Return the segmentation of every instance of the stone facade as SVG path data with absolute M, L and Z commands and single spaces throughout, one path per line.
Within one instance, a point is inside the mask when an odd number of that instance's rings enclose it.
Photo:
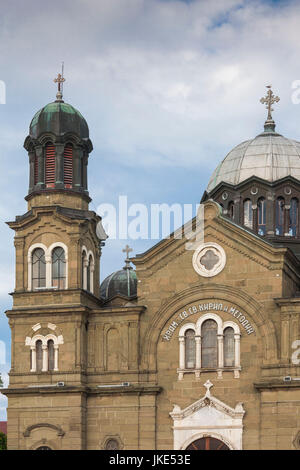
M 204 439 L 206 448 L 212 445 L 232 449 L 300 449 L 300 342 L 299 258 L 287 245 L 275 244 L 230 219 L 217 202 L 205 199 L 200 229 L 196 230 L 198 219 L 192 221 L 185 237 L 170 236 L 134 259 L 138 281 L 136 298 L 117 295 L 106 302 L 99 295 L 99 281 L 101 246 L 96 230 L 101 218 L 90 210 L 86 183 L 83 190 L 62 187 L 54 183 L 52 188 L 29 186 L 28 212 L 8 224 L 15 232 L 16 264 L 16 280 L 12 309 L 6 312 L 11 329 L 12 344 L 10 382 L 4 393 L 8 396 L 8 449 L 107 449 L 176 449 L 197 448 Z M 33 251 L 40 248 L 45 256 L 45 282 L 40 288 L 32 285 Z M 63 248 L 65 268 L 64 287 L 53 286 L 53 247 Z M 33 137 L 27 145 L 32 166 L 36 142 Z M 206 334 L 203 328 L 204 323 L 216 329 Z M 40 148 L 38 164 L 44 165 L 43 152 Z M 211 337 L 217 342 L 214 350 L 210 345 Z M 35 177 L 35 167 L 31 166 L 31 180 Z M 47 136 L 39 139 L 38 145 L 47 141 Z M 74 140 L 80 148 L 80 138 Z M 205 353 L 211 362 L 207 366 Z M 193 339 L 189 342 L 187 331 Z
M 12 364 L 9 387 L 5 392 L 9 398 L 8 415 L 8 444 L 10 449 L 32 449 L 45 445 L 55 449 L 102 449 L 110 436 L 124 449 L 169 449 L 186 447 L 191 439 L 209 435 L 228 443 L 229 448 L 258 449 L 292 449 L 300 445 L 297 438 L 300 427 L 300 387 L 297 381 L 284 382 L 283 376 L 300 376 L 300 367 L 292 364 L 292 343 L 300 337 L 300 300 L 294 295 L 298 288 L 299 260 L 286 248 L 275 247 L 223 217 L 217 203 L 205 202 L 204 243 L 218 243 L 226 252 L 226 265 L 220 273 L 212 277 L 201 277 L 194 269 L 192 259 L 194 251 L 186 249 L 186 239 L 165 239 L 145 254 L 135 258 L 138 280 L 138 301 L 114 305 L 102 305 L 97 296 L 80 289 L 80 256 L 82 244 L 93 246 L 93 221 L 83 222 L 84 229 L 77 220 L 61 220 L 53 208 L 48 208 L 33 220 L 31 216 L 13 224 L 16 231 L 17 270 L 13 309 L 7 313 L 12 331 Z M 234 321 L 240 326 L 240 370 L 237 378 L 232 369 L 214 370 L 186 371 L 181 378 L 179 372 L 179 329 L 187 323 L 195 322 L 208 313 L 217 314 L 223 322 Z M 27 292 L 27 251 L 32 242 L 41 241 L 47 246 L 58 238 L 64 242 L 72 253 L 68 257 L 69 285 L 67 290 Z M 223 429 L 217 419 L 194 419 L 192 429 L 181 432 L 179 441 L 173 426 L 172 412 L 174 408 L 182 410 L 195 404 L 205 396 L 204 384 L 208 381 L 214 384 L 210 394 L 231 414 L 239 403 L 242 408 L 241 446 Z M 54 324 L 57 336 L 63 336 L 63 343 L 59 345 L 58 371 L 35 373 L 30 371 L 30 353 L 25 341 L 39 331 L 46 335 Z M 251 333 L 241 324 L 247 321 L 254 329 Z M 205 406 L 217 410 L 213 400 Z M 188 316 L 179 318 L 183 311 Z M 64 386 L 55 386 L 62 381 Z

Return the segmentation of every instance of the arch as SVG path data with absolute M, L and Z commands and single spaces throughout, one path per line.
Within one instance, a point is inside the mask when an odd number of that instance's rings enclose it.
M 223 326 L 222 319 L 217 315 L 213 313 L 209 313 L 205 314 L 199 318 L 196 324 L 196 334 L 200 336 L 201 336 L 201 331 L 202 325 L 205 321 L 210 320 L 214 320 L 217 324 L 217 334 L 220 335 L 223 333 Z
M 38 423 L 27 427 L 23 434 L 24 436 L 25 437 L 29 437 L 32 431 L 37 428 L 41 428 L 46 427 L 56 431 L 57 435 L 57 436 L 62 437 L 66 434 L 65 433 L 61 427 L 52 424 L 46 423 Z
M 196 327 L 194 323 L 189 323 L 185 324 L 180 328 L 179 333 L 179 337 L 183 337 L 185 333 L 188 329 L 193 329 L 196 333 Z
M 206 436 L 192 442 L 187 448 L 186 450 L 230 450 L 228 446 L 221 440 L 215 438 L 211 436 Z
M 239 310 L 245 311 L 256 327 L 256 333 L 261 341 L 263 361 L 270 363 L 275 363 L 278 357 L 278 348 L 274 325 L 272 321 L 262 316 L 262 306 L 252 297 L 246 293 L 241 291 L 237 288 L 231 286 L 216 284 L 203 284 L 199 283 L 180 292 L 171 297 L 154 315 L 152 321 L 148 327 L 142 340 L 143 347 L 142 354 L 142 367 L 157 370 L 157 364 L 156 351 L 162 330 L 177 311 L 185 308 L 187 304 L 203 301 L 212 298 L 217 299 L 221 302 L 225 302 L 236 305 Z M 275 350 L 275 355 L 271 352 Z
M 237 450 L 237 448 L 226 438 L 222 435 L 218 433 L 214 432 L 199 432 L 190 437 L 181 445 L 180 450 L 186 450 L 188 446 L 192 444 L 194 441 L 207 437 L 211 437 L 221 441 L 231 450 Z

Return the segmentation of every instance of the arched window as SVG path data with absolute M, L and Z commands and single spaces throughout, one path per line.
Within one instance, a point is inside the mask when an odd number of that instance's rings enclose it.
M 276 221 L 275 234 L 283 236 L 284 234 L 284 206 L 285 202 L 283 197 L 278 197 L 276 201 Z
M 203 368 L 217 368 L 217 323 L 213 320 L 206 320 L 202 325 L 201 333 L 202 341 L 201 340 L 202 348 L 202 358 L 201 362 Z
M 228 208 L 228 217 L 232 219 L 233 221 L 234 219 L 234 203 L 232 200 L 230 203 L 229 201 Z
M 258 221 L 258 234 L 264 236 L 266 233 L 266 201 L 264 198 L 260 198 L 258 201 L 257 205 L 258 215 L 257 213 Z
M 45 180 L 46 188 L 50 188 L 55 186 L 55 146 L 52 144 L 47 144 L 45 148 Z
M 243 219 L 244 225 L 245 226 L 251 229 L 253 228 L 253 218 L 252 203 L 250 199 L 248 199 L 244 201 L 244 215 Z
M 294 198 L 291 199 L 289 215 L 290 216 L 289 227 L 289 235 L 296 237 L 298 233 L 298 199 Z
M 195 334 L 194 330 L 190 329 L 188 329 L 185 333 L 185 368 L 188 369 L 194 369 L 196 364 L 196 357 L 195 338 Z
M 73 177 L 73 147 L 71 144 L 67 144 L 64 149 L 64 184 L 66 188 L 70 188 L 72 187 Z
M 46 286 L 46 267 L 45 254 L 43 249 L 41 248 L 37 248 L 33 251 L 32 258 L 32 289 L 42 288 Z
M 49 371 L 53 371 L 55 367 L 55 356 L 54 345 L 54 341 L 52 340 L 48 340 L 47 344 L 48 348 L 48 369 Z
M 42 342 L 41 340 L 37 340 L 36 343 L 36 372 L 41 372 L 43 367 L 43 355 Z
M 235 365 L 235 345 L 234 332 L 233 328 L 229 327 L 226 327 L 224 331 L 224 366 L 227 367 L 231 367 Z
M 66 284 L 66 268 L 65 253 L 63 248 L 61 247 L 57 247 L 53 249 L 52 254 L 52 285 L 53 287 L 57 287 L 59 289 L 64 289 Z

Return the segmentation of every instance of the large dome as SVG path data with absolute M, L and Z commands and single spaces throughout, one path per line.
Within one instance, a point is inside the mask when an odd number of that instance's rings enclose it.
M 77 134 L 81 139 L 89 139 L 89 129 L 86 121 L 78 110 L 77 110 L 72 106 L 62 101 L 56 101 L 46 105 L 35 114 L 30 124 L 29 133 L 30 137 L 37 139 L 42 133 L 49 132 L 57 136 L 63 135 L 70 132 Z
M 264 132 L 253 139 L 243 142 L 230 151 L 214 172 L 209 182 L 207 189 L 208 194 L 221 182 L 237 185 L 252 176 L 255 176 L 271 182 L 276 181 L 287 176 L 292 176 L 300 180 L 300 142 L 286 138 L 274 132 Z

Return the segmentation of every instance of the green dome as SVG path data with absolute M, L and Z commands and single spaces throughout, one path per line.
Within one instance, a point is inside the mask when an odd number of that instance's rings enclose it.
M 111 300 L 113 298 L 118 295 L 132 299 L 137 297 L 137 279 L 136 272 L 130 267 L 126 266 L 121 270 L 115 272 L 108 276 L 102 283 L 100 287 L 100 298 L 105 301 Z
M 62 101 L 56 101 L 46 105 L 35 114 L 31 122 L 29 130 L 29 136 L 35 139 L 38 138 L 41 134 L 50 132 L 57 136 L 63 135 L 67 133 L 73 133 L 84 139 L 89 139 L 89 129 L 86 121 L 78 110 L 77 110 L 72 106 Z

